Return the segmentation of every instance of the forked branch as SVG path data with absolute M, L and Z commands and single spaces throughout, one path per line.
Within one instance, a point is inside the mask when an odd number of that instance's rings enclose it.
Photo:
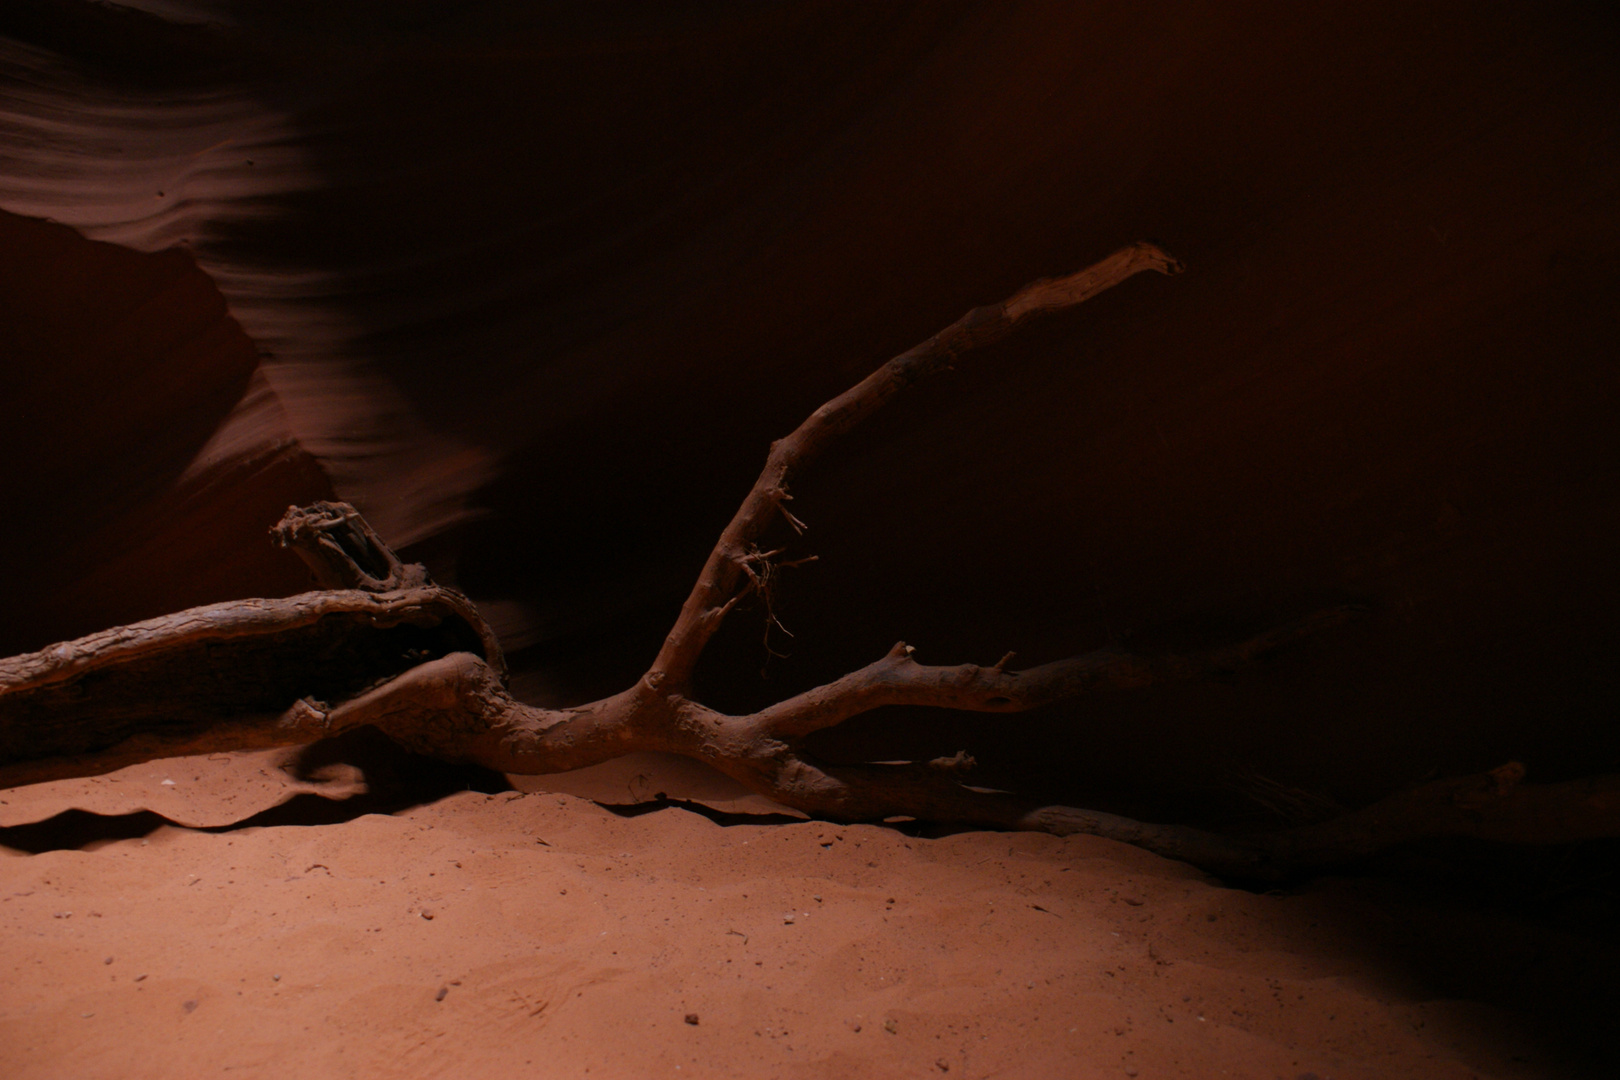
M 1514 769 L 1419 788 L 1322 825 L 1251 837 L 1229 837 L 1179 826 L 1148 824 L 971 786 L 964 779 L 974 763 L 964 754 L 927 763 L 835 765 L 819 761 L 804 746 L 808 736 L 881 706 L 906 705 L 1001 713 L 1023 711 L 1090 693 L 1196 678 L 1245 664 L 1288 642 L 1346 621 L 1350 609 L 1327 610 L 1236 644 L 1184 656 L 1146 657 L 1110 650 L 1014 671 L 1010 654 L 994 665 L 925 666 L 903 642 L 873 664 L 748 716 L 725 716 L 691 698 L 694 667 L 725 616 L 752 589 L 767 591 L 781 551 L 763 551 L 759 541 L 778 514 L 801 534 L 805 526 L 786 508 L 791 485 L 822 452 L 908 386 L 964 360 L 1038 315 L 1066 309 L 1144 270 L 1175 273 L 1180 264 L 1151 245 L 1139 243 L 1075 275 L 1032 284 L 1001 304 L 978 308 L 816 410 L 797 430 L 772 446 L 764 469 L 712 551 L 663 646 L 645 676 L 617 695 L 571 709 L 537 709 L 510 697 L 497 638 L 465 596 L 432 583 L 422 566 L 403 564 L 352 507 L 337 502 L 291 509 L 273 534 L 308 562 L 323 590 L 283 600 L 246 600 L 183 612 L 0 661 L 0 786 L 99 772 L 153 757 L 307 742 L 359 726 L 374 725 L 417 752 L 517 773 L 561 772 L 642 750 L 674 752 L 702 760 L 788 806 L 835 820 L 878 820 L 895 816 L 1111 837 L 1228 874 L 1271 876 L 1351 858 L 1419 836 L 1466 834 L 1507 840 L 1548 841 L 1620 834 L 1620 777 L 1527 789 Z

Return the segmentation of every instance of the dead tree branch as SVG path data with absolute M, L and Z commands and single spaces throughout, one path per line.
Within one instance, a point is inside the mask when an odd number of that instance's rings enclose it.
M 1005 337 L 1028 319 L 1070 307 L 1145 270 L 1176 273 L 1180 264 L 1151 245 L 1138 243 L 1075 275 L 1030 285 L 1003 303 L 974 310 L 815 411 L 796 431 L 772 445 L 764 469 L 716 544 L 659 653 L 643 677 L 620 694 L 572 709 L 538 709 L 510 697 L 498 640 L 466 596 L 432 583 L 422 566 L 403 564 L 352 507 L 337 502 L 292 509 L 271 532 L 307 562 L 323 590 L 281 600 L 247 600 L 204 607 L 108 631 L 0 662 L 0 786 L 99 772 L 159 756 L 302 743 L 371 724 L 417 752 L 518 774 L 576 769 L 634 751 L 669 751 L 705 761 L 760 793 L 813 815 L 852 822 L 896 817 L 1110 837 L 1223 873 L 1268 877 L 1355 857 L 1417 837 L 1455 834 L 1531 842 L 1620 834 L 1620 777 L 1527 789 L 1514 769 L 1421 787 L 1333 821 L 1255 837 L 1229 837 L 1180 826 L 1148 824 L 967 785 L 962 777 L 974 764 L 965 754 L 929 763 L 834 765 L 818 761 L 803 746 L 808 736 L 885 705 L 912 705 L 997 713 L 1019 712 L 1097 691 L 1192 679 L 1246 664 L 1270 650 L 1345 621 L 1349 609 L 1324 611 L 1236 644 L 1186 656 L 1144 657 L 1108 650 L 1013 672 L 1011 653 L 993 665 L 925 666 L 903 642 L 858 671 L 747 716 L 724 715 L 691 698 L 692 674 L 706 646 L 730 610 L 753 590 L 766 589 L 780 551 L 762 551 L 759 540 L 779 515 L 800 534 L 806 526 L 786 509 L 792 484 L 827 448 L 906 388 Z

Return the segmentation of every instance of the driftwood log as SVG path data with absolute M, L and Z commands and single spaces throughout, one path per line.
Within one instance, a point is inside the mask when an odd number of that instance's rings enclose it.
M 1176 825 L 1149 824 L 970 786 L 966 755 L 926 763 L 834 765 L 816 760 L 804 747 L 806 736 L 882 706 L 902 704 L 987 712 L 1018 712 L 1104 688 L 1134 688 L 1229 670 L 1294 639 L 1340 624 L 1352 614 L 1343 608 L 1319 612 L 1239 644 L 1187 656 L 1143 657 L 1107 650 L 1020 671 L 1009 670 L 1010 655 L 994 665 L 927 666 L 903 643 L 858 671 L 747 716 L 724 715 L 694 699 L 691 686 L 698 659 L 728 613 L 784 565 L 784 551 L 760 546 L 778 518 L 801 534 L 805 526 L 787 509 L 792 485 L 826 448 L 912 384 L 951 366 L 1038 316 L 1071 307 L 1143 271 L 1176 274 L 1180 264 L 1152 245 L 1138 243 L 1077 274 L 1031 284 L 1005 302 L 976 309 L 816 410 L 796 431 L 772 445 L 765 468 L 716 544 L 655 660 L 634 686 L 603 700 L 565 710 L 530 707 L 507 693 L 500 643 L 466 596 L 433 583 L 422 566 L 402 564 L 352 507 L 338 502 L 291 509 L 271 533 L 310 565 L 321 590 L 283 599 L 252 599 L 207 606 L 107 631 L 0 662 L 0 787 L 98 773 L 157 757 L 306 743 L 369 724 L 415 752 L 522 775 L 572 770 L 636 751 L 674 752 L 704 761 L 759 793 L 811 815 L 848 822 L 895 817 L 1114 838 L 1220 873 L 1261 879 L 1354 859 L 1408 840 L 1457 835 L 1521 842 L 1562 842 L 1620 834 L 1620 777 L 1527 787 L 1516 764 L 1476 777 L 1436 781 L 1325 823 L 1257 835 L 1229 836 Z

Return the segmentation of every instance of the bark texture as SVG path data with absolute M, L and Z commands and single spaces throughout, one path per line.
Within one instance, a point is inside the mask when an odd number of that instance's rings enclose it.
M 1334 821 L 1260 836 L 1235 837 L 1057 806 L 967 783 L 973 761 L 963 754 L 926 763 L 835 765 L 819 761 L 803 746 L 807 736 L 888 704 L 1016 713 L 1097 690 L 1135 688 L 1232 669 L 1292 640 L 1340 624 L 1354 612 L 1325 610 L 1232 646 L 1184 656 L 1147 657 L 1106 650 L 1021 671 L 1007 669 L 1012 655 L 993 665 L 928 666 L 903 641 L 865 668 L 749 715 L 722 715 L 692 697 L 693 674 L 708 642 L 740 599 L 767 588 L 785 553 L 761 544 L 778 520 L 802 535 L 806 526 L 788 510 L 791 486 L 826 448 L 915 382 L 945 370 L 1038 316 L 1067 309 L 1143 271 L 1178 273 L 1181 265 L 1151 244 L 1136 244 L 1079 273 L 1030 285 L 1003 303 L 977 308 L 816 410 L 797 430 L 772 445 L 765 467 L 710 554 L 662 647 L 646 673 L 622 693 L 568 710 L 530 707 L 507 693 L 500 643 L 466 596 L 433 583 L 422 566 L 403 564 L 351 506 L 330 502 L 290 509 L 271 534 L 307 562 L 322 590 L 279 600 L 255 599 L 208 606 L 95 634 L 0 662 L 0 786 L 100 772 L 159 756 L 302 743 L 371 724 L 414 751 L 515 774 L 577 769 L 634 751 L 669 751 L 702 760 L 764 795 L 813 815 L 852 822 L 896 817 L 1111 837 L 1222 873 L 1265 878 L 1351 859 L 1412 839 L 1447 834 L 1539 843 L 1620 834 L 1620 777 L 1526 788 L 1520 767 L 1426 785 Z

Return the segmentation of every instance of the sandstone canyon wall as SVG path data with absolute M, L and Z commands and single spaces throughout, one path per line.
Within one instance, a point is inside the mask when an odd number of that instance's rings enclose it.
M 765 663 L 759 613 L 732 621 L 703 670 L 714 705 L 756 706 L 870 661 L 902 636 L 934 662 L 1050 659 L 1114 642 L 1142 650 L 1209 645 L 1334 602 L 1365 604 L 1366 618 L 1225 681 L 1101 699 L 1018 718 L 877 716 L 827 739 L 827 754 L 910 757 L 973 751 L 989 779 L 1143 816 L 1234 815 L 1256 774 L 1353 805 L 1423 776 L 1523 760 L 1544 780 L 1620 766 L 1613 611 L 1620 605 L 1620 372 L 1620 99 L 1615 22 L 1601 5 L 932 3 L 647 5 L 146 3 L 147 14 L 87 4 L 20 0 L 0 23 L 0 335 L 4 342 L 6 652 L 212 599 L 296 591 L 303 579 L 263 535 L 285 505 L 335 492 L 360 504 L 389 540 L 483 602 L 507 636 L 520 691 L 551 704 L 616 689 L 642 670 L 769 441 L 884 359 L 1030 279 L 1075 269 L 1127 241 L 1150 237 L 1189 264 L 1184 277 L 1134 281 L 917 394 L 830 461 L 794 504 L 820 562 L 787 580 L 779 604 L 791 655 Z

